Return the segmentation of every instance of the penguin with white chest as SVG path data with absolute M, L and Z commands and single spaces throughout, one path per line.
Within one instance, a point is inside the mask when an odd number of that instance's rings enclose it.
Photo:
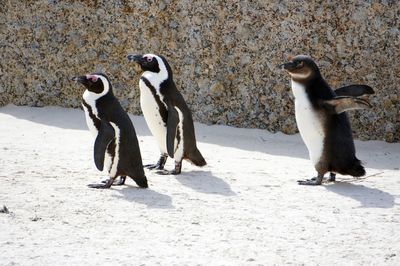
M 75 77 L 72 79 L 82 84 L 86 89 L 83 95 L 82 105 L 85 112 L 86 120 L 89 129 L 95 138 L 94 151 L 94 159 L 96 167 L 101 171 L 105 168 L 108 172 L 109 178 L 106 182 L 99 184 L 90 184 L 89 187 L 96 188 L 109 188 L 117 177 L 121 177 L 121 181 L 117 185 L 124 185 L 126 175 L 131 177 L 139 187 L 147 188 L 148 186 L 142 163 L 142 160 L 137 137 L 132 122 L 113 93 L 111 84 L 107 76 L 101 73 L 95 73 L 90 75 Z
M 170 66 L 164 57 L 152 54 L 144 55 L 129 55 L 128 59 L 137 63 L 143 72 L 139 81 L 140 95 L 140 103 L 143 114 L 147 124 L 151 132 L 156 139 L 161 153 L 160 158 L 156 164 L 146 166 L 150 169 L 157 169 L 159 174 L 172 174 L 176 175 L 181 173 L 182 160 L 186 159 L 197 166 L 205 166 L 206 162 L 196 145 L 195 132 L 191 113 L 182 95 L 177 89 L 173 79 L 173 74 Z M 171 171 L 165 171 L 164 168 L 168 155 L 175 160 L 175 168 Z
M 308 56 L 299 55 L 295 57 L 289 62 L 282 65 L 283 69 L 287 71 L 291 77 L 291 85 L 295 100 L 295 113 L 297 125 L 301 136 L 309 151 L 310 159 L 314 165 L 318 174 L 316 178 L 297 181 L 302 185 L 320 185 L 326 172 L 330 172 L 330 176 L 329 181 L 335 181 L 336 173 L 358 177 L 365 175 L 365 170 L 360 161 L 356 157 L 354 144 L 350 124 L 345 111 L 355 109 L 361 109 L 370 107 L 369 102 L 359 97 L 365 94 L 373 94 L 374 92 L 371 87 L 364 85 L 352 85 L 340 88 L 334 91 L 321 76 L 319 69 L 315 62 Z

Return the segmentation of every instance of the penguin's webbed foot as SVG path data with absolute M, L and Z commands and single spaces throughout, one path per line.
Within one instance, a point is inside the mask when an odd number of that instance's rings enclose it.
M 125 184 L 126 176 L 121 176 L 115 179 L 114 180 L 112 184 L 112 186 L 120 186 Z M 101 183 L 103 183 L 103 184 L 108 182 L 109 179 L 104 179 L 106 180 L 102 180 Z
M 106 183 L 98 183 L 88 184 L 88 187 L 92 188 L 101 189 L 106 189 L 110 188 L 114 181 L 114 178 L 111 178 L 107 180 Z
M 164 169 L 164 165 L 161 165 L 157 163 L 155 164 L 150 164 L 144 165 L 144 167 L 150 170 L 162 170 Z
M 151 170 L 155 169 L 156 170 L 163 170 L 168 156 L 166 155 L 161 155 L 157 163 L 155 164 L 150 164 L 144 165 L 144 167 Z
M 166 170 L 158 171 L 155 173 L 162 175 L 179 175 L 181 173 L 182 163 L 183 162 L 175 162 L 175 169 L 171 171 Z
M 175 170 L 175 169 L 171 171 L 163 169 L 164 170 L 157 171 L 156 173 L 160 175 L 177 175 L 181 173 L 181 171 L 179 171 L 179 172 Z
M 314 178 L 303 180 L 299 180 L 297 181 L 299 185 L 321 185 L 322 183 L 322 177 L 314 177 Z

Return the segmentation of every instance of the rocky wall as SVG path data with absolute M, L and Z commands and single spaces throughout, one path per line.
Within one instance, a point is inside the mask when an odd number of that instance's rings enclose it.
M 354 133 L 358 139 L 378 139 L 393 142 L 400 142 L 400 87 L 400 6 L 397 1 L 292 1 L 288 0 L 218 1 L 164 0 L 158 1 L 132 0 L 99 1 L 57 0 L 0 0 L 0 106 L 10 103 L 33 106 L 56 105 L 67 107 L 80 107 L 81 87 L 69 80 L 72 76 L 97 71 L 104 71 L 112 80 L 115 93 L 128 111 L 134 114 L 140 114 L 138 76 L 126 58 L 127 53 L 159 53 L 168 58 L 174 71 L 175 80 L 193 112 L 194 119 L 199 122 L 265 129 L 274 132 L 281 131 L 290 135 L 297 131 L 294 114 L 293 101 L 288 75 L 277 67 L 290 55 L 309 54 L 317 61 L 323 74 L 333 88 L 352 83 L 364 83 L 373 87 L 377 93 L 371 98 L 373 109 L 349 112 Z

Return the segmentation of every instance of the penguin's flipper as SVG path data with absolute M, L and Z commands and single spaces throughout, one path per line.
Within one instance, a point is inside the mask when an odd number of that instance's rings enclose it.
M 345 86 L 337 89 L 335 90 L 335 94 L 338 96 L 351 96 L 356 97 L 361 96 L 367 94 L 374 94 L 374 90 L 369 86 L 365 85 L 348 85 L 350 86 Z
M 335 114 L 339 114 L 346 111 L 350 110 L 359 109 L 363 109 L 370 108 L 371 106 L 369 102 L 363 99 L 351 97 L 341 96 L 340 97 L 336 97 L 330 100 L 328 100 L 322 101 L 322 107 L 323 107 L 330 113 Z
M 107 147 L 112 140 L 113 140 L 115 136 L 115 132 L 113 128 L 109 122 L 102 120 L 101 119 L 101 124 L 94 146 L 94 158 L 95 164 L 98 170 L 102 171 L 104 166 L 104 162 L 105 154 Z
M 175 141 L 178 123 L 179 123 L 179 116 L 177 111 L 173 105 L 170 105 L 168 108 L 167 132 L 166 141 L 167 145 L 167 149 L 168 155 L 172 158 L 174 157 L 175 147 Z

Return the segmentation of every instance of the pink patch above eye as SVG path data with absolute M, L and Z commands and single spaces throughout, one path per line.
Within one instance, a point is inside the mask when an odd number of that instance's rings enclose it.
M 96 75 L 86 75 L 86 78 L 92 81 L 92 82 L 96 82 L 98 78 Z

